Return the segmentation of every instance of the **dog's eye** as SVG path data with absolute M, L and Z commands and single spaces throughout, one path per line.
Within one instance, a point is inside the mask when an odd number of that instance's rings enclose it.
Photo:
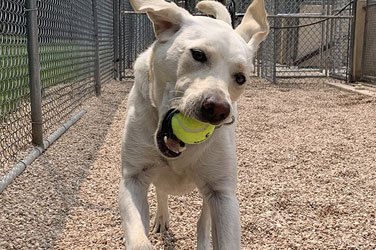
M 196 49 L 191 49 L 191 53 L 193 58 L 197 61 L 202 62 L 202 63 L 207 61 L 207 58 L 205 54 L 202 50 Z
M 244 74 L 240 73 L 238 73 L 234 75 L 234 78 L 237 83 L 237 84 L 242 85 L 246 82 L 246 76 L 245 78 Z

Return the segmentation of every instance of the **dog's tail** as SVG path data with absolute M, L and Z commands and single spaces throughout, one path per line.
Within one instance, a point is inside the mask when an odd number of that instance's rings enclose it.
M 216 19 L 221 20 L 231 25 L 231 18 L 230 14 L 224 5 L 216 1 L 212 1 L 206 0 L 207 1 L 202 1 L 197 4 L 196 7 L 198 9 L 202 12 L 209 15 L 213 15 Z

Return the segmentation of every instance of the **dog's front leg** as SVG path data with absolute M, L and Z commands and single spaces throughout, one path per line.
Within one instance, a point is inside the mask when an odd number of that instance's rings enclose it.
M 126 245 L 126 249 L 131 250 L 151 250 L 152 247 L 147 237 L 149 230 L 149 208 L 147 198 L 147 193 L 150 182 L 148 182 L 147 178 L 141 174 L 130 177 L 123 177 L 120 183 L 119 196 L 119 202 L 120 214 L 122 218 L 122 225 L 125 233 Z
M 234 182 L 235 178 L 231 178 L 232 174 L 228 170 L 227 174 L 213 176 L 213 174 L 210 179 L 203 180 L 203 178 L 196 183 L 207 205 L 209 212 L 205 211 L 205 207 L 202 213 L 210 214 L 211 228 L 213 247 L 214 250 L 240 250 L 241 235 L 240 228 L 240 218 L 238 202 L 236 197 L 235 190 L 236 185 Z M 198 243 L 199 243 L 206 242 L 199 239 L 203 235 L 200 228 L 198 228 Z M 202 215 L 199 221 L 203 220 L 206 225 L 207 227 L 208 219 L 204 221 Z M 198 244 L 198 250 L 207 248 L 199 248 L 203 245 Z M 202 176 L 208 176 L 201 173 Z M 220 179 L 215 178 L 220 176 Z M 209 237 L 206 234 L 205 238 Z M 207 167 L 202 169 L 208 169 Z
M 197 224 L 197 250 L 210 250 L 210 235 L 211 225 L 210 212 L 209 207 L 207 203 L 204 198 L 203 203 L 203 205 L 201 213 L 199 220 Z
M 156 190 L 157 196 L 157 211 L 155 217 L 153 233 L 162 233 L 168 230 L 169 225 L 169 221 L 168 200 L 168 195 L 157 188 Z
M 203 161 L 192 170 L 194 180 L 209 209 L 211 221 L 211 228 L 213 247 L 214 250 L 241 250 L 241 245 L 240 218 L 239 207 L 236 195 L 237 179 L 237 171 L 235 147 L 228 147 L 230 139 L 226 138 L 226 134 L 220 134 L 222 130 L 218 130 L 219 143 L 215 142 L 215 147 L 211 147 L 207 152 Z M 226 140 L 222 142 L 219 140 Z
M 238 203 L 235 193 L 229 193 L 218 191 L 211 191 L 207 197 L 207 200 L 210 211 L 211 217 L 212 231 L 213 249 L 216 250 L 240 250 L 241 235 L 240 228 L 240 219 Z

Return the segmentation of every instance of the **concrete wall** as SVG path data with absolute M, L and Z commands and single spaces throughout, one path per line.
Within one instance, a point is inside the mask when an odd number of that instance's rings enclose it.
M 365 8 L 366 4 L 366 0 L 358 0 L 358 2 L 356 14 L 355 31 L 354 38 L 353 59 L 352 78 L 353 81 L 359 80 L 361 78 L 362 72 L 362 60 L 363 54 L 364 36 L 365 20 L 366 16 L 366 12 Z

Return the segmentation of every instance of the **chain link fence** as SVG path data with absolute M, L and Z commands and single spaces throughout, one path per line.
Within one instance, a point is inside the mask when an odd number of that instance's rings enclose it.
M 351 63 L 351 52 L 353 16 L 353 8 L 354 4 L 352 1 L 314 0 L 300 0 L 296 1 L 288 0 L 266 0 L 265 3 L 268 14 L 268 18 L 271 29 L 267 38 L 260 47 L 258 55 L 255 62 L 255 76 L 264 78 L 273 83 L 277 83 L 313 81 L 339 79 L 349 82 Z M 235 6 L 240 7 L 238 17 L 242 16 L 242 12 L 246 11 L 248 4 L 242 1 Z
M 7 172 L 12 165 L 23 157 L 24 152 L 36 141 L 35 133 L 40 132 L 40 138 L 45 138 L 73 114 L 85 99 L 95 94 L 100 94 L 100 86 L 112 79 L 134 79 L 134 73 L 132 68 L 138 54 L 145 50 L 155 39 L 151 23 L 145 14 L 134 12 L 128 0 L 0 0 L 0 7 L 0 172 L 0 176 Z M 355 0 L 265 0 L 271 30 L 269 35 L 260 47 L 255 63 L 254 79 L 266 79 L 273 83 L 326 80 L 337 79 L 348 80 L 350 74 L 353 26 L 353 8 Z M 374 30 L 376 24 L 373 20 L 375 16 L 374 0 L 368 0 L 367 37 L 365 43 L 364 76 L 374 76 L 373 51 L 375 47 Z M 235 26 L 239 23 L 252 0 L 222 0 L 230 10 Z M 197 14 L 196 6 L 197 0 L 174 0 L 176 4 L 185 8 L 193 14 Z M 40 108 L 33 106 L 34 93 L 41 92 Z M 34 30 L 30 20 L 34 20 L 37 33 L 34 44 L 31 34 Z M 40 89 L 33 92 L 30 87 L 40 82 Z M 28 46 L 35 49 L 38 53 L 28 53 Z M 41 122 L 34 117 L 40 112 Z M 30 3 L 35 3 L 35 8 L 29 8 Z M 40 125 L 40 131 L 34 128 Z
M 30 92 L 28 86 L 29 79 L 28 74 L 28 63 L 26 31 L 25 1 L 10 1 L 2 0 L 0 3 L 0 120 L 1 124 L 0 143 L 0 173 L 3 174 L 3 167 L 5 163 L 14 161 L 18 156 L 17 154 L 19 150 L 30 143 L 32 139 L 31 134 L 30 101 Z
M 114 77 L 113 0 L 69 0 L 65 1 L 55 0 L 0 0 L 0 155 L 0 177 L 8 172 L 11 167 L 26 154 L 37 131 L 33 130 L 33 126 L 41 125 L 41 138 L 45 138 L 71 116 L 84 100 L 100 91 L 100 86 Z M 39 86 L 41 95 L 39 108 L 32 107 L 31 100 L 31 78 L 36 79 L 40 78 Z M 42 117 L 42 122 L 33 120 L 31 115 L 36 113 L 40 113 Z M 28 45 L 38 52 L 32 55 L 28 51 Z M 32 22 L 36 24 L 36 33 L 33 29 Z M 34 44 L 32 34 L 36 34 Z
M 91 1 L 74 1 L 44 0 L 38 2 L 38 20 L 40 53 L 41 75 L 42 99 L 43 127 L 44 134 L 47 135 L 54 126 L 61 123 L 78 105 L 94 91 L 95 37 L 93 10 Z
M 362 79 L 376 83 L 376 0 L 367 0 L 366 13 L 366 19 L 365 28 L 363 56 L 362 69 L 363 70 L 362 75 Z
M 102 83 L 106 83 L 113 79 L 115 70 L 114 65 L 114 8 L 114 4 L 112 0 L 102 0 L 97 2 L 98 16 L 98 23 L 99 57 L 99 62 L 100 74 Z
M 128 1 L 121 1 L 120 4 L 121 13 L 120 14 L 121 19 L 120 32 L 120 58 L 121 78 L 128 79 L 133 79 L 133 64 L 136 59 L 138 54 L 145 50 L 147 47 L 151 45 L 155 38 L 152 25 L 146 14 L 134 12 L 132 7 Z
M 258 54 L 255 60 L 255 67 L 254 76 L 266 79 L 271 82 L 275 83 L 307 81 L 324 81 L 338 79 L 349 82 L 351 71 L 351 51 L 353 28 L 353 13 L 354 1 L 346 0 L 265 0 L 268 17 L 271 28 L 270 34 L 260 47 Z M 138 53 L 144 50 L 153 41 L 152 26 L 145 14 L 135 13 L 126 0 L 121 7 L 122 11 L 122 58 L 122 78 L 133 78 L 132 66 Z M 226 0 L 221 2 L 227 5 L 228 9 L 233 12 L 235 26 L 240 22 L 252 0 Z M 195 6 L 198 0 L 188 0 L 184 1 L 174 0 L 176 4 L 185 8 L 193 14 L 197 13 Z

